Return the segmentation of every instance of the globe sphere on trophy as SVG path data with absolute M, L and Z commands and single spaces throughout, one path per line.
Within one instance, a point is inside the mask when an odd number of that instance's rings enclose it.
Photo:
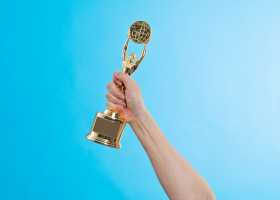
M 132 40 L 136 43 L 140 44 L 144 43 L 148 43 L 151 37 L 151 30 L 150 25 L 143 21 L 138 21 L 134 23 L 133 23 L 130 28 L 129 31 L 129 35 Z
M 126 124 L 126 120 L 116 111 L 110 109 L 106 109 L 101 113 L 97 112 L 92 126 L 90 132 L 86 137 L 88 139 L 97 143 L 107 146 L 115 148 L 120 148 L 120 141 L 124 128 Z M 122 71 L 130 76 L 138 67 L 144 57 L 146 52 L 147 44 L 150 41 L 152 32 L 149 24 L 144 21 L 135 21 L 130 27 L 128 33 L 128 38 L 123 48 L 123 54 Z M 130 38 L 134 42 L 138 44 L 143 44 L 144 42 L 144 47 L 141 54 L 135 62 L 136 55 L 132 52 L 127 59 L 127 50 Z M 124 86 L 118 87 L 121 91 L 125 90 Z

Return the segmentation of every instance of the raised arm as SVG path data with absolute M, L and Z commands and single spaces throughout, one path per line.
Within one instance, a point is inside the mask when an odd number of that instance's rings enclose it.
M 145 43 L 144 47 L 140 56 L 135 62 L 136 68 L 137 68 L 140 63 L 143 59 L 146 53 L 147 43 Z
M 118 110 L 122 116 L 124 116 L 127 121 L 130 125 L 144 148 L 152 164 L 156 174 L 162 186 L 169 198 L 173 200 L 198 199 L 216 199 L 214 194 L 208 184 L 198 172 L 192 167 L 190 163 L 181 156 L 172 146 L 162 132 L 146 108 L 143 101 L 140 88 L 136 82 L 126 74 L 118 71 L 114 73 L 113 80 L 114 82 L 109 83 L 107 87 L 109 91 L 106 95 L 107 99 L 107 106 L 114 110 Z M 117 89 L 116 85 L 124 85 L 126 89 L 124 94 Z
M 129 36 L 123 48 L 123 61 L 126 61 L 127 59 L 127 52 L 128 44 L 130 39 Z

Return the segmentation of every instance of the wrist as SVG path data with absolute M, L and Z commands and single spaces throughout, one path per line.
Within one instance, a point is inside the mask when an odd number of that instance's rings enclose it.
M 128 122 L 131 127 L 133 128 L 133 127 L 138 125 L 142 123 L 145 118 L 146 120 L 149 114 L 149 112 L 145 106 L 143 105 L 131 120 Z

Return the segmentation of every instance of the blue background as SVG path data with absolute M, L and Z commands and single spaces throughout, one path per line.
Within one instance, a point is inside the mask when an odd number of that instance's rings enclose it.
M 121 69 L 122 49 L 127 37 L 128 28 L 134 21 L 145 20 L 151 25 L 153 32 L 146 56 L 137 70 L 132 76 L 141 86 L 145 103 L 166 136 L 178 151 L 189 161 L 208 182 L 219 199 L 280 199 L 280 161 L 279 157 L 280 121 L 280 1 L 123 1 L 51 0 L 49 1 L 0 1 L 0 95 L 0 133 L 0 199 L 168 199 L 157 179 L 149 160 L 131 128 L 127 124 L 121 141 L 122 149 L 118 150 L 102 146 L 86 140 L 85 136 L 90 130 L 96 111 L 102 112 L 105 107 L 106 83 L 111 81 L 113 72 Z M 130 44 L 128 52 L 135 52 L 139 56 L 143 46 Z

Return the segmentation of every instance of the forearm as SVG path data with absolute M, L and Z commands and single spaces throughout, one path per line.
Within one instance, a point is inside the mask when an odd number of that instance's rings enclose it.
M 156 173 L 159 180 L 162 186 L 170 199 L 192 199 L 196 198 L 203 199 L 215 199 L 215 197 L 207 183 L 189 163 L 174 149 L 162 132 L 148 111 L 145 109 L 141 115 L 136 119 L 129 123 L 140 141 L 148 155 Z
M 128 38 L 123 48 L 123 60 L 124 60 L 128 59 L 126 58 L 127 56 L 127 51 L 129 40 L 129 38 Z
M 147 44 L 145 44 L 145 45 L 142 52 L 140 56 L 136 61 L 135 64 L 137 67 L 135 68 L 137 68 L 139 64 L 140 64 L 144 57 L 145 57 Z
M 132 128 L 139 139 L 148 155 L 160 182 L 170 199 L 174 200 L 176 199 L 180 200 L 189 199 L 216 199 L 211 189 L 207 183 L 183 157 L 174 149 L 155 122 L 150 114 L 145 107 L 142 99 L 140 87 L 138 85 L 130 76 L 122 72 L 116 71 L 113 78 L 115 83 L 106 84 L 109 92 L 106 96 L 108 100 L 106 104 L 111 109 L 119 111 L 121 115 L 125 118 Z M 124 94 L 117 89 L 116 84 L 120 86 L 124 85 L 127 88 Z

